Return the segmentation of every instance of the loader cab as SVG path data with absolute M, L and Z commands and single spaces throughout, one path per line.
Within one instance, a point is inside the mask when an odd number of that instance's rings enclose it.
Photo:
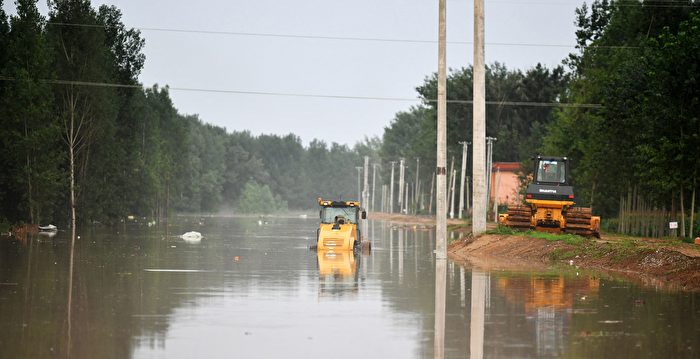
M 555 186 L 560 185 L 564 186 L 569 185 L 568 180 L 568 161 L 566 157 L 549 157 L 537 156 L 535 159 L 535 167 L 534 172 L 535 176 L 534 181 L 537 184 L 553 185 Z
M 327 250 L 331 251 L 346 250 L 353 250 L 358 248 L 362 240 L 362 234 L 358 225 L 361 219 L 366 219 L 366 213 L 361 207 L 359 201 L 332 201 L 319 198 L 318 202 L 321 208 L 319 212 L 320 222 L 317 232 L 317 250 Z

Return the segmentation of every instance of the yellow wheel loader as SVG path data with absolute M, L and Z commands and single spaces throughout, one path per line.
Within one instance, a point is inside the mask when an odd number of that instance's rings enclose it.
M 360 201 L 338 201 L 324 200 L 319 197 L 318 202 L 321 207 L 320 216 L 321 222 L 317 231 L 317 251 L 351 251 L 361 248 L 362 234 L 358 226 L 360 219 L 366 219 L 366 212 L 360 208 Z
M 499 223 L 512 228 L 527 230 L 532 229 L 543 232 L 560 233 L 570 233 L 579 235 L 600 237 L 600 217 L 592 215 L 591 208 L 575 207 L 575 198 L 573 189 L 568 180 L 568 159 L 564 157 L 556 157 L 536 156 L 533 180 L 526 189 L 525 205 L 508 205 L 507 214 L 499 216 Z

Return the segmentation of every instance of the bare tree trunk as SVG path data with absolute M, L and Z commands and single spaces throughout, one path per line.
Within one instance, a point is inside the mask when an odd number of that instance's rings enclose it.
M 682 238 L 686 236 L 685 225 L 685 217 L 684 198 L 683 199 L 684 195 L 683 187 L 681 187 L 680 192 L 680 197 L 681 217 L 681 228 L 680 232 Z
M 694 235 L 694 221 L 695 205 L 696 193 L 697 181 L 696 183 L 697 176 L 698 175 L 694 174 L 693 179 L 693 185 L 691 203 L 690 221 L 689 236 L 692 239 Z
M 31 162 L 30 153 L 31 149 L 27 148 L 26 157 L 26 169 L 27 183 L 28 207 L 30 223 L 34 224 L 35 222 L 33 194 L 31 170 Z M 25 140 L 29 140 L 29 133 L 27 124 L 27 120 L 25 118 L 24 123 Z

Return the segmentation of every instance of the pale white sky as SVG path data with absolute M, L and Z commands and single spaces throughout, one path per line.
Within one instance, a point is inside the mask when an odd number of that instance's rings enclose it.
M 372 97 L 416 98 L 415 87 L 421 84 L 425 76 L 437 70 L 437 44 L 247 36 L 169 32 L 144 29 L 146 63 L 139 79 L 148 87 L 155 83 L 183 88 Z M 425 40 L 437 40 L 437 0 L 262 0 L 250 1 L 216 0 L 184 1 L 162 0 L 123 0 L 119 1 L 92 1 L 95 6 L 104 3 L 114 5 L 122 10 L 124 23 L 130 27 L 341 37 Z M 380 136 L 396 112 L 408 109 L 414 102 L 296 97 L 180 91 L 172 90 L 171 95 L 176 107 L 181 113 L 198 114 L 203 121 L 235 130 L 249 130 L 253 133 L 298 134 L 306 144 L 314 138 L 353 145 L 365 136 Z M 486 0 L 486 63 L 501 62 L 510 68 L 526 69 L 540 62 L 550 67 L 555 66 L 574 48 L 574 9 L 583 2 L 579 0 Z M 461 42 L 473 40 L 473 0 L 447 0 L 447 41 Z M 458 68 L 472 63 L 472 44 L 448 44 L 447 61 L 449 67 Z M 515 46 L 502 43 L 514 44 L 567 45 L 572 47 L 550 46 Z M 4 8 L 10 13 L 14 12 L 14 2 L 5 0 Z M 38 1 L 42 12 L 46 14 L 45 1 Z

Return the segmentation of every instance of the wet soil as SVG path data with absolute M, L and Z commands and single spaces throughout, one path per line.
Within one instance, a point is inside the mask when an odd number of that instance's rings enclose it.
M 435 217 L 431 215 L 408 215 L 404 214 L 371 212 L 368 215 L 368 219 L 385 221 L 387 222 L 400 224 L 421 225 L 433 228 L 435 225 Z M 447 225 L 465 225 L 465 220 L 463 219 L 447 219 Z
M 627 237 L 604 237 L 600 240 L 587 239 L 579 243 L 566 243 L 561 240 L 555 241 L 519 235 L 486 234 L 475 238 L 468 236 L 453 242 L 448 247 L 448 255 L 450 259 L 486 269 L 503 270 L 522 270 L 541 269 L 560 264 L 595 269 L 649 286 L 660 288 L 700 291 L 700 250 L 697 245 L 650 239 L 631 239 Z

